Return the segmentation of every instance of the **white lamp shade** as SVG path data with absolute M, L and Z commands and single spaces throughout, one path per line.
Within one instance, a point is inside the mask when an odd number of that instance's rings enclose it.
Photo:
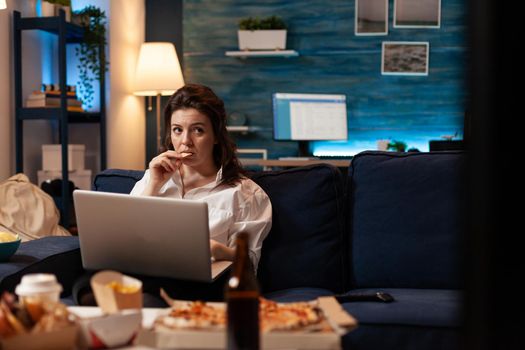
M 2 9 L 6 9 L 7 7 L 6 0 L 0 0 L 0 10 Z
M 168 42 L 148 42 L 141 45 L 138 62 L 136 69 L 134 94 L 139 96 L 170 95 L 184 85 L 184 81 L 180 65 L 174 45 Z

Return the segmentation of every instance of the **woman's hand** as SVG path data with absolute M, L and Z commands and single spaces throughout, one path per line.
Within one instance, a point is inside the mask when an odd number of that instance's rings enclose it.
M 157 195 L 162 186 L 167 182 L 174 172 L 178 170 L 182 162 L 182 155 L 174 150 L 169 150 L 152 159 L 149 164 L 150 178 L 143 195 Z
M 210 239 L 210 243 L 211 253 L 212 257 L 217 261 L 220 260 L 233 261 L 235 256 L 235 249 L 231 248 L 212 239 Z

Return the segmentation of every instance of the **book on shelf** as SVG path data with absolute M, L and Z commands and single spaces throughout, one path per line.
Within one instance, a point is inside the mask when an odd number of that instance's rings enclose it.
M 60 100 L 59 98 L 55 98 L 45 97 L 47 98 L 39 99 L 30 99 L 26 100 L 26 107 L 30 108 L 33 107 L 59 107 L 60 105 Z M 73 106 L 78 107 L 82 107 L 82 101 L 74 99 L 67 99 L 67 106 L 69 107 Z
M 78 106 L 67 106 L 67 111 L 70 112 L 85 112 L 85 111 L 82 107 Z M 45 106 L 39 106 L 25 107 L 28 108 L 57 108 L 60 106 L 51 106 L 47 105 Z
M 62 92 L 58 90 L 54 90 L 52 91 L 34 91 L 30 94 L 28 98 L 41 98 L 42 96 L 53 97 L 60 97 L 61 93 Z M 69 98 L 77 98 L 76 92 L 72 91 L 67 91 L 66 93 L 66 97 Z
M 82 108 L 83 107 L 78 106 L 68 106 L 67 109 L 68 112 L 80 112 L 82 113 L 86 111 Z M 46 105 L 48 106 L 42 106 L 26 107 L 29 108 L 57 108 L 60 106 L 52 106 Z
M 72 112 L 85 112 L 83 108 L 80 106 L 68 106 L 67 109 L 67 111 Z
M 26 101 L 26 108 L 43 107 L 60 107 L 61 104 L 60 91 L 49 91 L 43 92 L 39 91 L 35 91 L 29 95 Z M 77 98 L 75 92 L 67 92 L 67 98 L 66 96 L 67 106 L 68 110 L 72 110 L 69 108 L 75 107 L 75 111 L 83 111 L 82 106 L 82 101 Z

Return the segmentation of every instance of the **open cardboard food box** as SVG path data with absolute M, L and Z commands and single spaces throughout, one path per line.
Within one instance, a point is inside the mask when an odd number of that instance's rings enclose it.
M 314 331 L 310 328 L 264 332 L 261 335 L 261 344 L 263 349 L 341 349 L 341 336 L 357 327 L 357 320 L 347 313 L 333 297 L 322 297 L 312 302 L 321 310 L 323 327 Z M 135 344 L 162 349 L 224 349 L 227 341 L 225 328 L 216 329 L 178 329 L 152 328 L 141 330 L 135 340 Z M 218 308 L 225 308 L 225 303 L 206 303 Z M 167 314 L 171 310 L 165 310 Z
M 0 295 L 0 349 L 4 350 L 35 349 L 52 350 L 71 349 L 76 347 L 79 326 L 72 318 L 66 306 L 55 299 L 59 292 L 42 291 L 51 284 L 53 289 L 56 287 L 55 282 L 49 280 L 47 276 L 37 275 L 24 280 L 24 287 L 16 290 L 24 292 L 30 289 L 27 285 L 32 285 L 33 291 L 32 295 L 23 294 L 21 303 L 13 293 L 5 291 Z
M 74 349 L 77 343 L 79 329 L 78 325 L 72 325 L 65 328 L 48 332 L 42 332 L 37 334 L 33 333 L 27 333 L 4 339 L 0 339 L 0 349 L 5 350 L 51 350 Z

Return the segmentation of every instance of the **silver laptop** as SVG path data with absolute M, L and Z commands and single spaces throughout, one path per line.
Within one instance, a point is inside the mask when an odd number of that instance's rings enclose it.
M 207 202 L 152 197 L 142 197 L 95 191 L 75 190 L 73 194 L 83 267 L 90 270 L 111 269 L 126 273 L 208 282 L 212 282 L 230 266 L 232 262 L 211 260 Z

